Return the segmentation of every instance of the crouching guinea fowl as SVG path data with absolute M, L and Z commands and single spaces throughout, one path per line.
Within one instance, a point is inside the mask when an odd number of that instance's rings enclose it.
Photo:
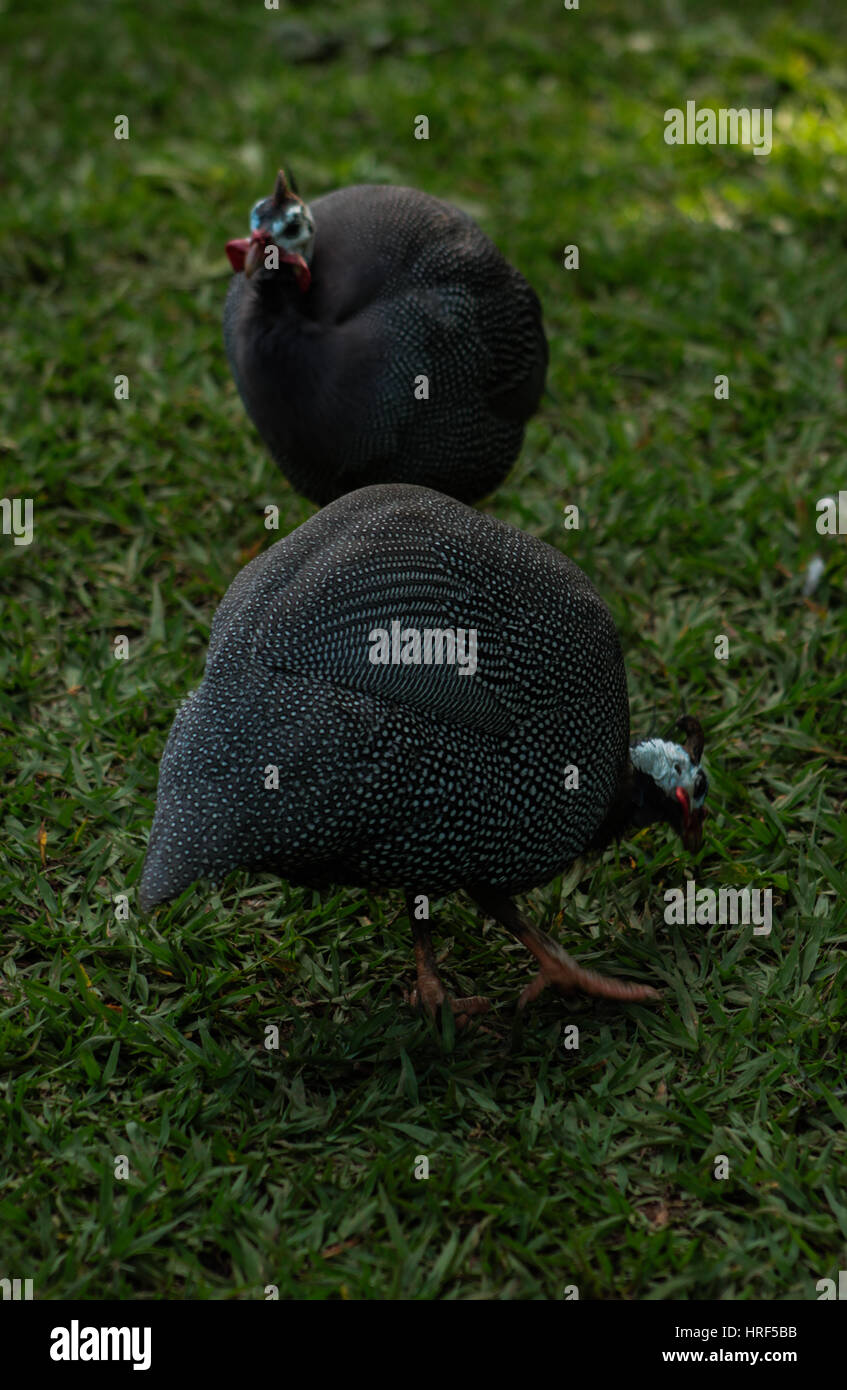
M 327 507 L 248 564 L 234 580 L 214 616 L 204 680 L 177 712 L 161 763 L 156 811 L 140 888 L 144 910 L 176 895 L 201 876 L 220 877 L 236 867 L 277 872 L 292 883 L 405 889 L 418 969 L 417 999 L 432 1012 L 445 1000 L 420 899 L 463 888 L 535 955 L 540 971 L 521 997 L 523 1004 L 548 984 L 616 999 L 656 998 L 655 990 L 582 970 L 551 937 L 519 916 L 511 895 L 545 883 L 584 851 L 602 847 L 630 826 L 667 821 L 690 849 L 700 846 L 706 789 L 701 726 L 687 716 L 685 747 L 654 738 L 630 747 L 626 675 L 618 637 L 607 607 L 577 565 L 545 543 L 431 490 L 402 484 L 359 489 Z M 481 1012 L 488 1003 L 476 997 L 451 1003 L 457 1015 Z
M 226 249 L 234 271 L 224 311 L 224 338 L 230 366 L 245 407 L 270 452 L 294 487 L 320 506 L 362 485 L 402 481 L 434 488 L 468 502 L 482 498 L 502 481 L 520 451 L 526 421 L 536 411 L 544 385 L 548 355 L 538 299 L 530 286 L 464 212 L 426 194 L 406 187 L 359 185 L 337 190 L 307 205 L 291 190 L 281 170 L 273 194 L 254 205 L 250 237 L 231 240 Z

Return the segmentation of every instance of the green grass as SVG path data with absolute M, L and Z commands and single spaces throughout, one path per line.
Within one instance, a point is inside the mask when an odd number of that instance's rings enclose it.
M 35 499 L 35 542 L 27 549 L 0 537 L 3 770 L 0 992 L 0 1275 L 34 1278 L 38 1298 L 258 1298 L 270 1282 L 287 1298 L 558 1298 L 574 1283 L 584 1299 L 807 1298 L 847 1260 L 844 1040 L 847 855 L 845 539 L 815 534 L 815 499 L 845 487 L 847 17 L 829 4 L 590 3 L 578 13 L 505 1 L 480 19 L 443 0 L 420 6 L 305 4 L 280 16 L 220 0 L 5 5 L 0 20 L 12 85 L 3 149 L 8 171 L 0 212 L 0 278 L 9 308 L 3 351 L 2 495 Z M 236 875 L 217 893 L 197 888 L 146 920 L 134 908 L 162 748 L 177 701 L 199 681 L 213 608 L 240 565 L 268 541 L 261 508 L 277 502 L 283 533 L 311 514 L 265 456 L 229 381 L 218 322 L 229 271 L 222 250 L 284 161 L 308 197 L 362 179 L 410 183 L 467 206 L 540 292 L 551 342 L 550 393 L 515 471 L 487 509 L 571 552 L 608 599 L 627 651 L 634 731 L 668 731 L 683 705 L 704 719 L 712 789 L 706 843 L 696 864 L 664 830 L 651 830 L 531 895 L 524 906 L 584 962 L 662 984 L 665 1000 L 653 1010 L 544 996 L 513 1031 L 514 1002 L 531 963 L 458 897 L 437 906 L 438 942 L 451 988 L 490 994 L 495 1012 L 466 1036 L 442 1036 L 404 1007 L 413 961 L 400 896 L 318 895 Z M 664 145 L 663 111 L 693 98 L 701 105 L 774 107 L 774 153 Z M 699 884 L 773 887 L 775 930 L 664 926 L 664 892 L 694 874 Z M 803 599 L 803 573 L 816 552 L 827 566 L 815 596 Z M 561 268 L 565 244 L 580 245 L 580 271 Z M 416 114 L 430 115 L 430 142 L 411 138 Z M 581 530 L 562 528 L 563 507 L 580 505 Z M 130 116 L 130 141 L 112 139 L 115 115 Z M 130 376 L 130 401 L 114 401 L 114 376 Z M 713 398 L 717 374 L 730 374 L 730 400 Z M 130 638 L 130 660 L 113 660 L 116 634 Z M 415 1155 L 429 1156 L 430 1179 L 414 1180 Z M 564 1026 L 576 1022 L 580 1050 L 564 1047 Z M 730 637 L 729 661 L 713 657 L 719 633 Z M 730 1160 L 728 1180 L 712 1177 L 717 1154 Z M 263 1047 L 269 1024 L 280 1026 L 279 1050 Z M 129 1158 L 129 1179 L 112 1176 L 118 1154 Z

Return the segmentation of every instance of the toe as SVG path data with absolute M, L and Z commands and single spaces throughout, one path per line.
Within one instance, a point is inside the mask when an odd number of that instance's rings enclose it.
M 530 982 L 525 988 L 519 997 L 517 1007 L 520 1012 L 524 1009 L 534 1000 L 550 985 L 550 981 L 543 971 L 539 971 L 537 975 Z
M 487 998 L 480 996 L 471 996 L 463 998 L 450 1000 L 450 1006 L 454 1015 L 474 1016 L 488 1012 L 492 1006 Z

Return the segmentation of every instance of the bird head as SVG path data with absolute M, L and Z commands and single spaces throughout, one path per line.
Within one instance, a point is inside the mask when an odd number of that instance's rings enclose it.
M 279 170 L 273 193 L 255 204 L 250 215 L 251 237 L 229 240 L 225 250 L 235 272 L 243 271 L 247 279 L 255 275 L 262 277 L 278 274 L 284 266 L 292 265 L 300 291 L 307 291 L 311 281 L 310 263 L 315 235 L 314 221 L 309 208 L 288 183 L 284 172 Z M 267 268 L 266 251 L 269 246 L 276 246 L 278 253 L 278 269 Z
M 670 824 L 679 834 L 686 849 L 696 851 L 702 843 L 705 812 L 704 805 L 709 785 L 707 776 L 701 764 L 705 740 L 700 722 L 691 716 L 684 716 L 679 722 L 687 737 L 683 745 L 655 738 L 642 741 L 631 748 L 631 759 L 635 772 L 633 819 L 636 825 L 645 825 L 660 820 Z

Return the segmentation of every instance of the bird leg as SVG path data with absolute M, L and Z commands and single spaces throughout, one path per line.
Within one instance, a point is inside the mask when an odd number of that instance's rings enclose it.
M 415 895 L 407 892 L 406 900 L 412 932 L 417 971 L 417 983 L 410 995 L 410 1003 L 413 1008 L 420 1005 L 432 1017 L 436 1016 L 439 1008 L 445 1003 L 456 1017 L 457 1026 L 464 1026 L 470 1016 L 487 1012 L 491 1003 L 480 995 L 451 1000 L 444 987 L 437 969 L 429 927 L 426 922 L 417 920 L 415 913 Z
M 550 984 L 565 993 L 579 989 L 593 996 L 630 1002 L 645 1002 L 660 999 L 660 993 L 651 987 L 609 977 L 582 967 L 551 937 L 522 918 L 511 899 L 497 889 L 477 885 L 469 892 L 486 914 L 493 917 L 517 937 L 535 955 L 540 967 L 539 972 L 521 994 L 517 1009 L 522 1010 Z

